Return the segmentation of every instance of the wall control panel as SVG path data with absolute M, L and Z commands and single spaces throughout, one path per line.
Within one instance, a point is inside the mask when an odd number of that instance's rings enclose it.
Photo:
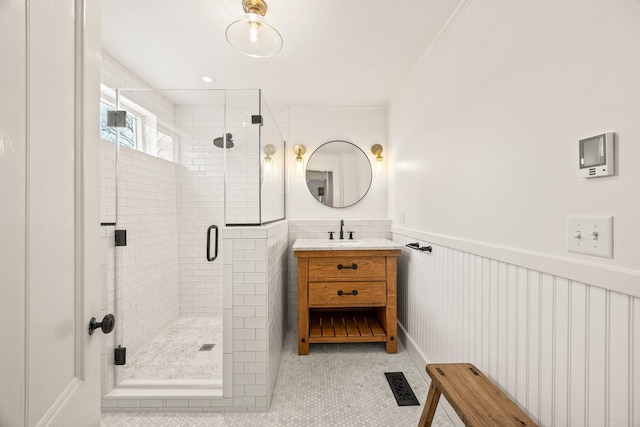
M 613 216 L 567 216 L 567 251 L 572 252 L 579 253 L 609 258 L 613 258 Z
M 584 139 L 579 141 L 579 176 L 587 178 L 591 178 L 614 175 L 615 171 L 614 162 L 614 133 L 607 133 Z

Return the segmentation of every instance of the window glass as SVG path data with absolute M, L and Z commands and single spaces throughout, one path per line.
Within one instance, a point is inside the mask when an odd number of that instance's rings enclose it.
M 156 133 L 157 135 L 157 157 L 170 161 L 174 161 L 174 147 L 173 136 L 158 129 Z

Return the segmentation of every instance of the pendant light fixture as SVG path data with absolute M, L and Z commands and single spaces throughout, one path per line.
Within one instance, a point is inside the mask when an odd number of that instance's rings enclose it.
M 270 57 L 276 54 L 281 50 L 283 43 L 282 37 L 274 27 L 265 22 L 264 17 L 267 10 L 267 6 L 264 0 L 243 0 L 242 4 L 245 14 L 244 18 L 234 22 L 228 26 L 225 33 L 227 41 L 233 48 L 242 53 L 251 57 L 262 58 Z

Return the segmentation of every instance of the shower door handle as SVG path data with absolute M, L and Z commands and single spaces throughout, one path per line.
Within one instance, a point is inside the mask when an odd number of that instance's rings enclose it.
M 210 262 L 214 261 L 217 258 L 218 254 L 218 228 L 216 225 L 212 225 L 208 228 L 207 232 L 207 236 L 206 251 L 207 260 Z M 210 253 L 211 247 L 211 230 L 215 228 L 215 240 L 214 255 L 212 258 Z

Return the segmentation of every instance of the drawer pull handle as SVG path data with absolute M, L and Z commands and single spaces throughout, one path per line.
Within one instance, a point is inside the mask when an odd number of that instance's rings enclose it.
M 352 269 L 354 270 L 358 268 L 357 264 L 355 263 L 354 263 L 350 266 L 346 266 L 346 267 L 341 264 L 338 264 L 337 267 L 338 270 L 347 269 Z
M 342 290 L 338 290 L 337 293 L 338 296 L 348 295 L 352 295 L 354 296 L 358 295 L 358 291 L 356 290 L 352 290 L 351 292 L 347 293 L 343 292 Z

